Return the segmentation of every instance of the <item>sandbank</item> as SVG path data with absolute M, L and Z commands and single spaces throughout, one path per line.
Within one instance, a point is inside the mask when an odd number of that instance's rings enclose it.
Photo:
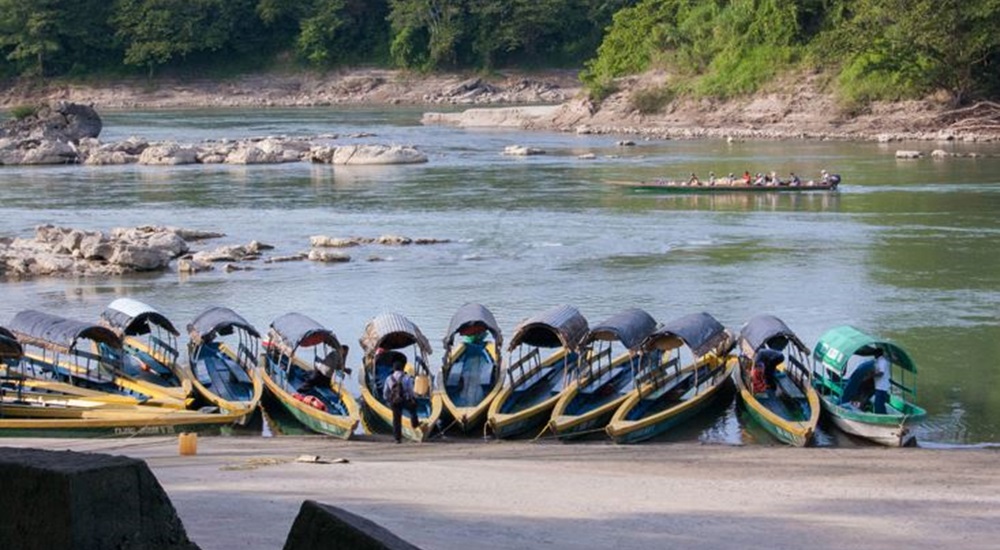
M 394 444 L 378 436 L 345 442 L 321 437 L 200 437 L 196 456 L 179 456 L 176 436 L 121 440 L 5 439 L 0 445 L 119 454 L 145 460 L 171 498 L 190 536 L 203 550 L 281 548 L 303 499 L 312 499 L 343 508 L 372 520 L 425 549 L 593 548 L 929 548 L 995 549 L 1000 532 L 1000 480 L 997 450 L 886 449 L 874 447 L 797 449 L 778 446 L 732 446 L 669 442 L 620 447 L 605 443 L 497 442 L 451 438 L 424 444 Z M 346 457 L 348 463 L 298 463 L 299 455 L 316 455 L 329 460 Z

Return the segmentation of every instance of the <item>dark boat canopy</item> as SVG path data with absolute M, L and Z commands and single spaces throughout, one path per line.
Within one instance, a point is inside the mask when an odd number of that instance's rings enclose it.
M 636 350 L 642 343 L 657 327 L 657 323 L 653 317 L 645 311 L 639 308 L 632 308 L 620 312 L 591 328 L 581 344 L 586 345 L 596 340 L 618 340 L 630 350 Z
M 18 313 L 11 322 L 9 328 L 22 343 L 30 343 L 42 347 L 68 351 L 74 350 L 79 339 L 86 339 L 95 342 L 105 344 L 114 348 L 122 348 L 122 343 L 118 336 L 108 328 L 33 310 L 26 310 Z
M 384 313 L 373 318 L 366 324 L 363 335 L 360 339 L 360 345 L 366 354 L 374 354 L 378 348 L 390 349 L 400 349 L 415 344 L 419 347 L 423 354 L 428 355 L 432 353 L 430 343 L 415 324 L 402 315 L 394 313 Z
M 899 366 L 906 371 L 917 373 L 917 367 L 905 350 L 890 341 L 878 339 L 861 331 L 853 326 L 845 325 L 833 328 L 824 333 L 817 342 L 813 351 L 813 358 L 836 370 L 842 375 L 846 374 L 849 361 L 853 356 L 873 356 L 876 349 L 882 349 L 891 363 Z
M 726 330 L 714 317 L 707 313 L 703 312 L 687 315 L 669 322 L 649 336 L 643 346 L 644 350 L 656 349 L 665 340 L 678 338 L 692 350 L 696 356 L 702 356 L 713 350 L 718 349 L 728 344 L 729 334 Z
M 192 342 L 198 344 L 212 341 L 216 335 L 227 335 L 232 334 L 233 330 L 238 328 L 243 330 L 255 337 L 260 338 L 260 334 L 249 322 L 229 308 L 223 307 L 214 307 L 205 311 L 186 327 Z
M 460 332 L 477 326 L 491 333 L 498 349 L 502 349 L 502 332 L 492 312 L 483 305 L 476 303 L 467 303 L 458 309 L 451 319 L 447 334 L 443 341 L 445 349 L 450 349 L 453 343 L 455 335 Z
M 577 351 L 582 340 L 586 335 L 589 329 L 587 321 L 575 307 L 567 305 L 560 305 L 552 308 L 540 314 L 522 321 L 516 328 L 508 349 L 512 350 L 523 344 L 544 348 L 564 347 L 572 351 Z
M 102 322 L 108 327 L 120 335 L 133 335 L 137 336 L 148 334 L 151 330 L 151 325 L 160 326 L 175 336 L 179 336 L 179 332 L 171 322 L 160 312 L 154 308 L 142 302 L 128 298 L 122 298 L 112 301 L 101 315 Z
M 312 347 L 322 344 L 326 344 L 339 352 L 341 345 L 335 334 L 308 316 L 293 312 L 280 316 L 272 322 L 269 336 L 272 344 L 278 346 L 281 351 L 292 356 L 298 347 Z
M 785 323 L 773 315 L 763 314 L 752 318 L 741 328 L 740 339 L 747 353 L 755 352 L 767 343 L 771 342 L 771 347 L 781 351 L 789 342 L 808 355 L 809 350 Z
M 14 334 L 4 327 L 0 327 L 0 359 L 18 359 L 23 356 L 23 349 L 21 345 L 17 340 Z

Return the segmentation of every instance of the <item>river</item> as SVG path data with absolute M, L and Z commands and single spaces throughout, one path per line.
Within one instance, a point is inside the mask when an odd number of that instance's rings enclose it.
M 1000 440 L 1000 147 L 962 143 L 640 141 L 630 148 L 616 145 L 620 137 L 421 126 L 419 110 L 309 109 L 174 111 L 105 113 L 102 142 L 134 136 L 185 142 L 250 136 L 339 134 L 337 142 L 414 144 L 431 158 L 426 165 L 388 167 L 345 167 L 302 163 L 258 166 L 3 167 L 0 171 L 0 237 L 31 236 L 36 225 L 48 223 L 90 229 L 157 224 L 221 231 L 227 236 L 203 245 L 244 244 L 254 239 L 276 246 L 275 255 L 307 250 L 311 235 L 376 237 L 385 234 L 450 239 L 449 244 L 351 249 L 351 263 L 324 265 L 308 262 L 253 264 L 254 270 L 181 276 L 174 272 L 107 279 L 44 279 L 3 283 L 0 324 L 27 307 L 94 321 L 107 303 L 124 295 L 154 304 L 182 327 L 207 306 L 230 306 L 264 331 L 274 317 L 297 310 L 334 329 L 352 348 L 352 364 L 359 360 L 357 341 L 366 320 L 385 310 L 402 313 L 418 324 L 435 346 L 434 364 L 440 362 L 440 340 L 456 307 L 473 300 L 491 307 L 508 336 L 518 320 L 558 304 L 573 304 L 594 324 L 626 307 L 642 307 L 662 322 L 695 311 L 708 311 L 735 332 L 753 314 L 769 312 L 785 320 L 810 347 L 827 328 L 846 323 L 891 339 L 909 351 L 920 369 L 918 402 L 930 413 L 917 432 L 924 445 L 978 445 Z M 816 178 L 822 168 L 843 175 L 843 185 L 835 194 L 672 196 L 635 192 L 603 183 L 607 180 L 629 180 L 777 170 Z M 771 442 L 743 421 L 731 398 L 674 438 L 726 443 Z M 933 149 L 982 154 L 979 158 L 895 160 L 895 149 Z M 546 155 L 510 158 L 499 153 L 513 143 L 545 149 Z M 843 443 L 826 429 L 822 444 Z M 594 161 L 577 158 L 594 152 Z

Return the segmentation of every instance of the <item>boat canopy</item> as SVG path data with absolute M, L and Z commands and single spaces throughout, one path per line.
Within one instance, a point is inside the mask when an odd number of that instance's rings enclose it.
M 234 329 L 238 328 L 259 339 L 260 335 L 249 322 L 229 308 L 223 307 L 214 307 L 205 311 L 186 327 L 193 343 L 198 344 L 212 341 L 216 335 L 231 335 Z
M 637 350 L 645 339 L 657 328 L 657 323 L 653 317 L 645 311 L 639 308 L 631 308 L 618 313 L 591 328 L 583 340 L 582 345 L 586 345 L 596 340 L 618 340 L 630 350 Z
M 552 308 L 540 314 L 522 321 L 516 328 L 508 348 L 509 352 L 522 344 L 544 348 L 564 347 L 571 351 L 577 351 L 582 340 L 586 335 L 589 329 L 588 322 L 575 307 L 567 305 L 560 305 Z
M 360 345 L 366 354 L 374 355 L 378 348 L 389 349 L 399 349 L 416 344 L 424 355 L 430 355 L 432 351 L 428 340 L 414 323 L 402 315 L 394 313 L 384 313 L 373 318 L 366 324 L 363 335 L 360 339 Z
M 451 319 L 447 334 L 443 341 L 445 349 L 450 349 L 453 343 L 455 335 L 465 330 L 478 326 L 491 333 L 498 349 L 502 349 L 502 332 L 492 312 L 486 307 L 477 303 L 467 303 L 458 309 Z
M 271 344 L 277 346 L 285 354 L 292 356 L 299 347 L 306 348 L 324 344 L 339 352 L 341 348 L 341 344 L 334 333 L 306 315 L 292 312 L 278 317 L 271 323 L 270 338 Z
M 716 350 L 724 346 L 729 338 L 728 332 L 714 317 L 707 313 L 702 312 L 687 315 L 669 322 L 651 334 L 643 344 L 644 350 L 663 349 L 664 344 L 675 338 L 680 340 L 690 348 L 696 356 L 700 357 L 711 351 Z
M 0 327 L 0 359 L 17 359 L 23 356 L 23 349 L 21 345 L 17 340 L 14 334 L 4 327 Z
M 26 310 L 18 313 L 11 322 L 9 328 L 17 337 L 20 342 L 33 344 L 46 348 L 69 352 L 75 349 L 78 340 L 83 339 L 107 345 L 116 349 L 121 349 L 122 343 L 118 336 L 110 329 L 94 324 L 87 323 L 33 310 Z
M 850 358 L 855 355 L 864 356 L 872 356 L 876 348 L 882 349 L 891 363 L 899 366 L 906 371 L 917 373 L 917 366 L 903 349 L 891 342 L 884 340 L 879 340 L 849 325 L 845 325 L 830 329 L 819 338 L 813 351 L 814 358 L 838 372 L 843 376 L 848 365 Z
M 760 349 L 764 344 L 777 338 L 781 340 L 773 342 L 778 344 L 777 350 L 784 349 L 789 342 L 803 352 L 808 353 L 808 349 L 797 336 L 785 323 L 775 316 L 767 314 L 762 314 L 752 318 L 741 328 L 740 339 L 747 354 L 753 353 Z
M 147 334 L 151 332 L 151 325 L 160 326 L 175 336 L 179 336 L 179 332 L 166 316 L 151 306 L 139 301 L 128 298 L 119 298 L 110 303 L 101 315 L 102 322 L 108 327 L 120 335 L 131 335 L 138 336 Z

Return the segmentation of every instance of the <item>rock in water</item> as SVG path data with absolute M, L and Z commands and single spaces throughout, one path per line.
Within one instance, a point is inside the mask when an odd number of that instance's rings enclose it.
M 103 127 L 102 120 L 95 110 L 90 106 L 61 101 L 40 108 L 35 113 L 22 118 L 8 121 L 0 129 L 0 137 L 6 137 L 16 140 L 32 139 L 60 141 L 78 143 L 81 139 L 98 137 Z

